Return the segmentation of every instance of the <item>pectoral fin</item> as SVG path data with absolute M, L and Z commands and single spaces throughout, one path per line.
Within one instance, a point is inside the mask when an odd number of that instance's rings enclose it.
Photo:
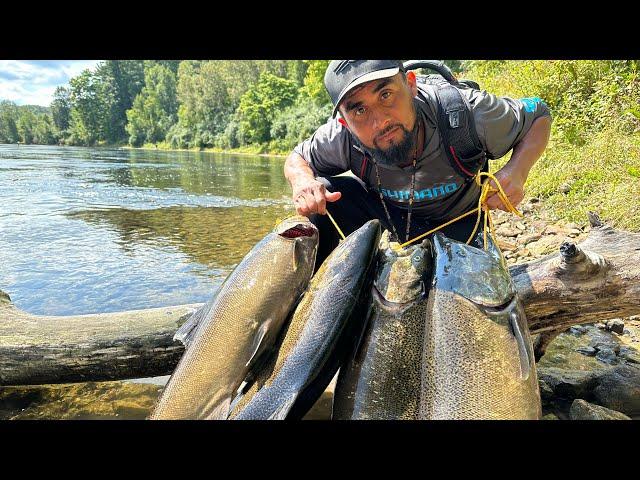
M 516 341 L 518 349 L 518 355 L 520 360 L 521 370 L 521 380 L 527 380 L 530 374 L 531 370 L 532 355 L 525 339 L 523 331 L 519 321 L 519 317 L 518 310 L 515 310 L 510 313 L 510 325 Z

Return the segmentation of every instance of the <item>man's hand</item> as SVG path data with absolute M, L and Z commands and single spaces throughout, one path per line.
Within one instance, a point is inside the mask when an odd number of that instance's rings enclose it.
M 523 176 L 513 171 L 506 166 L 494 174 L 498 180 L 511 204 L 515 207 L 524 199 L 524 185 L 526 178 L 521 177 Z M 490 210 L 497 209 L 503 210 L 508 212 L 510 210 L 503 203 L 498 193 L 498 188 L 493 180 L 489 180 L 490 184 L 496 191 L 488 196 L 485 204 Z
M 326 207 L 326 202 L 335 202 L 341 198 L 341 192 L 329 192 L 322 183 L 314 179 L 304 178 L 296 182 L 292 185 L 293 193 L 293 200 L 298 214 L 308 217 L 312 214 L 317 213 L 324 215 L 327 212 Z

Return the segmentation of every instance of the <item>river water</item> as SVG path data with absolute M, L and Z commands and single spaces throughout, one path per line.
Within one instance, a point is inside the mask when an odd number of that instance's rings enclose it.
M 62 315 L 106 312 L 202 302 L 206 302 L 238 262 L 273 226 L 278 219 L 294 213 L 290 200 L 290 188 L 283 175 L 283 158 L 208 153 L 66 147 L 0 145 L 0 286 L 18 307 L 33 314 Z M 0 389 L 0 418 L 144 418 L 168 376 L 131 382 L 106 382 L 56 386 Z

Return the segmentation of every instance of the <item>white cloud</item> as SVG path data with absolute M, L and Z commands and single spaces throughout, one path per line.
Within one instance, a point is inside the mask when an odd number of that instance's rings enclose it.
M 100 60 L 31 60 L 27 61 L 9 60 L 0 60 L 0 100 L 10 100 L 19 105 L 30 104 L 49 106 L 53 98 L 53 94 L 57 86 L 67 86 L 70 79 L 78 75 L 85 69 L 94 70 Z

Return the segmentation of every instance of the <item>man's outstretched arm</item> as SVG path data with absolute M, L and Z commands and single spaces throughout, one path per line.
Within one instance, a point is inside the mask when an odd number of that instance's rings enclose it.
M 341 192 L 328 192 L 323 184 L 316 180 L 314 173 L 305 159 L 297 153 L 294 150 L 285 161 L 284 174 L 291 186 L 293 191 L 292 197 L 298 214 L 309 217 L 312 213 L 326 214 L 326 202 L 336 202 L 341 196 Z
M 552 118 L 546 115 L 535 119 L 526 135 L 514 146 L 512 156 L 505 166 L 495 174 L 507 196 L 515 208 L 524 198 L 524 186 L 530 170 L 545 150 L 549 140 Z M 486 204 L 489 209 L 499 209 L 507 211 L 498 195 L 495 193 L 487 199 Z

